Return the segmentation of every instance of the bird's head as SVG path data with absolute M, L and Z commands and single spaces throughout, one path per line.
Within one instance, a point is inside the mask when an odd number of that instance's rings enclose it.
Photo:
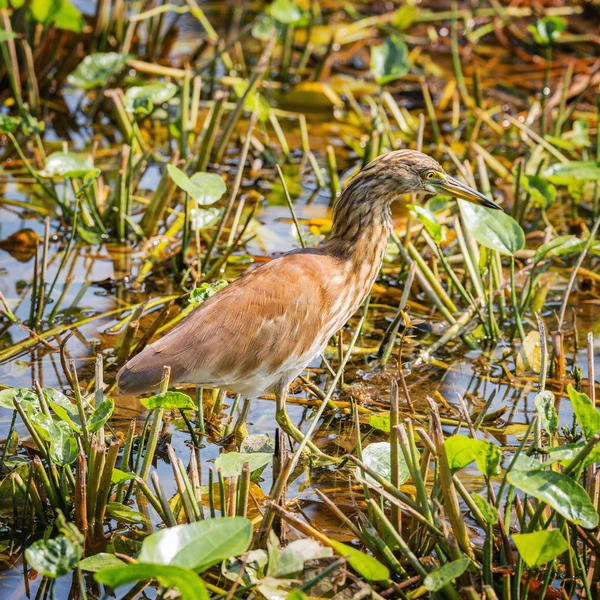
M 371 192 L 380 197 L 385 194 L 391 201 L 404 194 L 413 193 L 442 194 L 465 200 L 489 208 L 502 210 L 500 206 L 482 194 L 447 174 L 439 163 L 429 156 L 421 152 L 409 150 L 396 150 L 380 156 L 372 161 L 350 182 L 349 187 L 360 188 L 370 188 Z

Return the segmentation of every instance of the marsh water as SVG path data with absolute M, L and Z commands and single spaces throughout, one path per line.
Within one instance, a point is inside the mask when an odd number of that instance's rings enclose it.
M 19 344 L 32 339 L 30 331 L 4 318 L 0 324 L 0 386 L 31 388 L 35 383 L 67 392 L 69 388 L 62 365 L 60 348 L 75 363 L 82 388 L 92 389 L 96 354 L 103 355 L 108 396 L 118 367 L 113 350 L 122 330 L 122 321 L 141 302 L 156 301 L 157 309 L 182 292 L 167 259 L 140 282 L 137 277 L 151 245 L 159 238 L 144 242 L 123 244 L 77 245 L 69 252 L 44 313 L 43 331 L 55 328 L 57 333 L 18 349 Z M 460 395 L 474 414 L 489 402 L 487 413 L 495 416 L 481 425 L 485 438 L 507 448 L 507 457 L 535 413 L 533 399 L 539 388 L 536 374 L 517 372 L 515 353 L 509 343 L 481 340 L 478 350 L 468 350 L 459 339 L 436 352 L 434 361 L 405 370 L 406 383 L 417 412 L 425 413 L 427 396 L 447 401 L 443 409 L 449 433 L 462 423 Z M 46 281 L 53 281 L 70 236 L 23 168 L 9 168 L 0 174 L 0 289 L 17 317 L 28 322 L 38 240 L 44 238 L 45 216 L 50 216 L 49 262 Z M 337 398 L 343 402 L 351 396 L 367 409 L 363 434 L 369 431 L 367 411 L 386 411 L 389 404 L 389 377 L 398 377 L 398 346 L 383 370 L 376 354 L 383 334 L 398 309 L 403 287 L 396 280 L 401 266 L 392 248 L 374 290 L 366 324 Z M 236 251 L 221 277 L 231 280 L 247 269 L 298 246 L 297 234 L 272 166 L 281 156 L 252 163 L 242 183 L 241 196 L 261 199 L 243 247 Z M 69 151 L 95 154 L 95 163 L 110 180 L 117 177 L 121 138 L 101 111 L 90 124 L 83 117 L 69 118 L 59 110 L 43 136 L 47 151 L 60 150 L 67 139 Z M 322 508 L 313 490 L 319 487 L 351 514 L 355 507 L 347 471 L 328 468 L 301 471 L 287 494 L 316 525 L 337 539 L 350 539 L 347 532 Z M 360 162 L 346 141 L 364 145 L 367 138 L 351 114 L 331 110 L 306 113 L 311 148 L 324 170 L 326 145 L 334 146 L 343 182 Z M 298 170 L 298 159 L 284 167 L 298 220 L 308 244 L 316 244 L 327 235 L 331 196 L 327 188 L 318 189 L 311 169 Z M 566 349 L 567 371 L 577 362 L 587 386 L 586 332 L 600 332 L 599 295 L 582 286 L 574 288 L 566 325 Z M 503 47 L 486 41 L 481 56 L 498 56 L 492 90 L 507 111 L 526 110 L 527 95 L 540 86 L 543 68 L 533 61 L 516 79 L 512 60 Z M 407 311 L 417 324 L 403 344 L 401 362 L 406 365 L 438 338 L 445 327 L 424 294 L 411 295 Z M 352 416 L 343 410 L 326 413 L 315 438 L 320 448 L 337 455 L 354 449 L 356 437 Z M 35 597 L 40 578 L 29 581 L 19 560 L 2 577 L 3 598 Z M 268 397 L 253 402 L 248 415 L 248 432 L 275 435 L 274 402 Z M 133 418 L 142 426 L 146 413 L 136 397 L 113 396 L 118 405 L 110 426 L 124 433 Z M 440 39 L 428 49 L 438 70 L 439 92 L 452 77 L 445 24 L 434 23 Z M 316 405 L 315 397 L 298 386 L 290 391 L 289 414 L 296 425 L 306 428 Z M 554 279 L 541 313 L 551 321 L 562 300 L 569 272 L 569 262 L 554 267 Z M 190 435 L 182 420 L 173 416 L 166 432 L 178 456 L 190 457 Z M 424 110 L 416 80 L 395 87 L 394 98 L 416 116 Z M 174 64 L 198 31 L 195 21 L 185 14 L 179 21 L 180 36 L 172 51 Z M 200 453 L 203 475 L 206 479 L 211 463 L 224 449 L 217 436 L 205 435 Z M 573 413 L 564 398 L 566 382 L 549 377 L 548 386 L 556 394 L 561 425 L 570 426 Z M 162 158 L 169 156 L 169 138 L 164 126 L 148 120 L 144 125 L 146 135 L 159 138 Z M 177 490 L 165 453 L 159 453 L 157 467 L 168 496 Z M 161 166 L 149 167 L 137 191 L 146 197 L 157 187 Z M 343 76 L 353 80 L 355 87 L 368 84 L 360 74 L 364 58 L 359 51 Z M 281 122 L 293 154 L 300 145 L 298 121 L 291 118 Z M 308 377 L 323 389 L 330 381 L 319 359 L 309 366 Z M 463 471 L 466 481 L 476 492 L 485 486 L 475 469 Z M 401 232 L 408 219 L 405 206 L 394 207 L 396 231 Z M 8 433 L 12 413 L 0 407 L 0 440 Z M 83 100 L 84 92 L 72 91 L 61 96 L 66 106 L 73 107 Z M 266 468 L 258 484 L 265 495 L 271 487 L 271 467 Z M 229 420 L 233 397 L 227 397 L 221 421 Z M 495 147 L 494 152 L 510 167 L 511 157 Z M 357 316 L 343 332 L 344 340 L 349 341 Z M 373 429 L 371 439 L 384 440 L 388 434 Z M 201 101 L 199 123 L 207 115 L 207 102 Z M 236 167 L 236 155 L 231 156 L 223 171 Z M 17 422 L 17 435 L 27 438 L 26 428 Z M 70 588 L 70 575 L 55 591 Z M 187 306 L 186 298 L 176 301 L 174 310 Z M 213 23 L 218 23 L 219 13 L 207 11 Z M 425 35 L 425 25 L 410 35 Z M 525 321 L 526 331 L 536 327 L 532 321 Z M 495 196 L 502 199 L 503 189 L 494 189 Z M 146 315 L 141 330 L 152 320 Z M 424 150 L 430 145 L 427 130 Z M 401 406 L 409 410 L 401 393 Z M 539 243 L 533 235 L 531 248 Z M 332 361 L 337 349 L 330 347 Z M 526 256 L 519 263 L 527 266 Z

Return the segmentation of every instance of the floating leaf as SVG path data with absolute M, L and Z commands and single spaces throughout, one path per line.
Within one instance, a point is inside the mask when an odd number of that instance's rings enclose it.
M 167 170 L 171 178 L 176 184 L 180 188 L 190 195 L 191 198 L 197 201 L 200 205 L 204 206 L 212 204 L 218 201 L 226 191 L 226 186 L 223 180 L 217 173 L 198 172 L 189 177 L 182 171 L 173 165 L 169 163 Z
M 369 425 L 374 428 L 384 432 L 389 433 L 391 429 L 390 421 L 390 417 L 389 413 L 369 413 Z
M 201 572 L 229 557 L 242 555 L 248 548 L 252 537 L 252 525 L 250 521 L 242 517 L 228 517 L 226 518 L 212 519 L 168 528 L 156 532 L 145 538 L 138 559 L 139 561 L 172 566 L 186 567 Z
M 275 440 L 267 434 L 253 434 L 244 438 L 240 446 L 240 453 L 268 453 L 273 454 L 275 450 Z
M 544 177 L 556 185 L 568 185 L 576 181 L 592 181 L 600 179 L 600 163 L 593 161 L 573 161 L 566 163 L 559 163 L 549 166 L 543 173 Z
M 373 557 L 335 540 L 330 540 L 331 545 L 337 554 L 348 559 L 350 566 L 360 575 L 369 582 L 382 581 L 387 580 L 390 575 L 388 568 Z
M 388 481 L 391 480 L 391 465 L 390 446 L 389 442 L 376 442 L 368 445 L 363 451 L 362 459 L 366 466 Z M 410 476 L 410 472 L 402 453 L 399 456 L 399 483 L 401 484 L 406 482 Z M 380 485 L 367 474 L 366 479 L 375 485 Z M 356 471 L 360 474 L 360 468 Z
M 140 562 L 136 564 L 125 564 L 104 569 L 96 573 L 95 578 L 100 583 L 114 588 L 131 583 L 155 578 L 163 587 L 174 587 L 178 589 L 183 600 L 209 600 L 209 596 L 203 581 L 193 570 L 173 565 L 163 565 Z
M 445 237 L 443 229 L 439 222 L 433 213 L 426 208 L 418 205 L 408 205 L 409 209 L 413 212 L 419 221 L 425 228 L 428 233 L 437 245 L 443 242 Z
M 229 452 L 219 455 L 215 462 L 215 468 L 221 471 L 223 477 L 229 477 L 241 474 L 243 466 L 247 461 L 250 465 L 250 469 L 251 473 L 263 468 L 270 463 L 273 457 L 271 453 L 256 452 L 252 453 Z
M 158 408 L 162 408 L 168 410 L 177 409 L 181 410 L 190 409 L 195 409 L 196 405 L 190 396 L 184 393 L 176 391 L 168 391 L 148 398 L 139 400 L 147 409 L 152 410 Z
M 268 41 L 273 37 L 277 35 L 277 26 L 275 20 L 270 15 L 264 14 L 260 14 L 256 19 L 251 31 L 253 37 L 263 41 Z
M 457 471 L 465 467 L 475 461 L 480 471 L 490 478 L 499 473 L 500 467 L 501 453 L 497 446 L 489 442 L 479 440 L 464 436 L 454 435 L 445 440 L 444 445 L 450 467 L 453 471 Z
M 468 232 L 476 239 L 478 243 L 487 248 L 511 256 L 524 247 L 525 243 L 525 236 L 522 228 L 511 216 L 501 211 L 489 209 L 463 200 L 458 200 L 461 214 Z
M 531 471 L 512 471 L 508 473 L 507 479 L 510 484 L 527 494 L 541 500 L 569 520 L 586 528 L 595 528 L 598 523 L 598 514 L 587 493 L 583 487 L 566 475 L 550 471 L 529 470 Z
M 89 89 L 106 84 L 111 76 L 115 74 L 124 67 L 129 57 L 128 55 L 111 52 L 105 53 L 94 53 L 87 55 L 75 69 L 67 78 L 67 82 L 70 86 L 85 89 Z
M 538 567 L 554 559 L 568 550 L 569 546 L 562 533 L 557 529 L 554 529 L 522 534 L 513 534 L 513 539 L 516 547 L 523 561 L 530 567 Z
M 535 406 L 544 428 L 548 433 L 552 434 L 556 432 L 558 428 L 559 420 L 557 412 L 555 408 L 555 398 L 553 393 L 549 391 L 542 391 L 537 394 L 534 400 Z
M 408 49 L 403 39 L 398 35 L 393 35 L 384 39 L 382 44 L 371 48 L 371 62 L 370 69 L 376 82 L 380 85 L 384 85 L 400 78 L 408 72 Z
M 0 391 L 0 407 L 7 408 L 13 410 L 15 407 L 13 400 L 15 397 L 24 407 L 27 405 L 32 405 L 37 410 L 39 410 L 39 402 L 36 394 L 25 388 L 8 388 Z
M 210 227 L 219 221 L 223 213 L 223 209 L 212 207 L 208 207 L 206 208 L 199 208 L 197 211 L 194 207 L 190 211 L 191 230 L 197 231 L 196 230 L 200 231 Z
M 453 583 L 455 579 L 461 576 L 468 567 L 471 561 L 466 556 L 457 560 L 445 564 L 427 574 L 423 582 L 424 587 L 429 591 L 433 592 L 437 592 L 446 586 Z
M 106 569 L 110 567 L 120 567 L 126 564 L 125 562 L 119 559 L 113 554 L 101 552 L 92 556 L 87 557 L 79 562 L 79 567 L 83 570 L 93 572 L 97 572 L 103 569 Z
M 291 90 L 283 95 L 280 100 L 280 105 L 289 109 L 297 109 L 303 112 L 311 112 L 331 110 L 335 107 L 343 104 L 342 99 L 327 83 L 319 81 L 303 81 L 294 86 Z
M 94 169 L 87 159 L 77 154 L 62 152 L 56 152 L 49 155 L 45 162 L 44 169 L 38 173 L 39 175 L 46 178 L 58 177 L 73 178 L 82 178 Z
M 177 86 L 172 83 L 168 82 L 166 83 L 157 83 L 141 86 L 135 86 L 128 89 L 125 94 L 124 102 L 126 110 L 137 114 L 146 115 L 150 114 L 153 110 L 155 105 L 169 101 L 177 93 Z
M 94 433 L 101 429 L 110 418 L 114 409 L 114 401 L 111 399 L 106 399 L 98 405 L 88 419 L 88 430 L 90 433 Z
M 39 540 L 29 547 L 25 552 L 25 556 L 29 564 L 37 571 L 41 574 L 51 578 L 55 578 L 69 573 L 78 563 L 82 552 L 81 546 L 65 535 L 61 535 L 57 537 L 45 540 Z

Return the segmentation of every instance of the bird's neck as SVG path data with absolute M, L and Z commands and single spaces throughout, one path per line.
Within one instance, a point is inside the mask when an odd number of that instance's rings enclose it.
M 343 194 L 339 198 L 334 207 L 332 223 L 332 229 L 329 239 L 323 244 L 322 249 L 328 254 L 355 262 L 368 262 L 380 264 L 392 230 L 392 222 L 390 206 L 390 202 L 382 198 L 375 202 L 370 202 L 353 194 Z

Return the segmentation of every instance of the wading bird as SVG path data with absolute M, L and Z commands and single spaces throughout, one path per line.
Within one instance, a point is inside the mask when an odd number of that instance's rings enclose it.
M 397 150 L 378 157 L 352 178 L 335 203 L 331 235 L 320 247 L 293 250 L 243 275 L 201 304 L 174 329 L 130 360 L 117 374 L 118 388 L 124 393 L 139 394 L 158 388 L 165 364 L 171 367 L 171 384 L 190 384 L 231 390 L 251 401 L 267 391 L 276 394 L 276 422 L 295 440 L 301 441 L 302 433 L 290 422 L 285 405 L 288 387 L 307 365 L 321 353 L 328 341 L 358 309 L 370 291 L 379 271 L 392 228 L 391 203 L 408 193 L 444 194 L 496 209 L 501 208 L 486 197 L 446 174 L 436 161 L 423 153 L 407 150 Z

